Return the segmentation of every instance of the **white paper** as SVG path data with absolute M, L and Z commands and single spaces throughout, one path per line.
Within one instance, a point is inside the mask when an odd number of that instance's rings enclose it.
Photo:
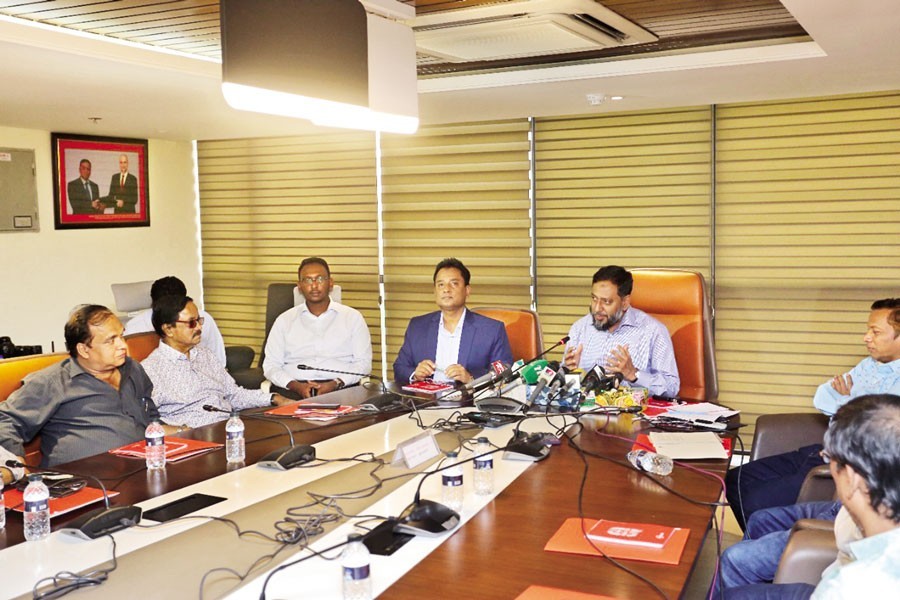
M 650 432 L 649 438 L 657 453 L 677 460 L 682 459 L 727 459 L 728 455 L 721 442 L 720 438 L 713 432 Z

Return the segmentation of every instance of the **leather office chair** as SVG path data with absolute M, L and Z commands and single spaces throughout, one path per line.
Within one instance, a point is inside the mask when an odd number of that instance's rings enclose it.
M 160 340 L 160 336 L 155 332 L 142 332 L 126 336 L 125 340 L 128 347 L 128 353 L 131 358 L 139 362 L 143 360 L 158 347 Z
M 57 353 L 33 355 L 6 359 L 0 359 L 0 402 L 5 401 L 14 391 L 20 387 L 25 376 L 56 363 L 68 357 L 68 353 L 61 352 Z M 40 464 L 42 456 L 40 450 L 40 437 L 38 436 L 25 445 L 25 454 L 24 459 L 27 464 Z
M 511 348 L 513 360 L 529 360 L 538 355 L 543 350 L 543 342 L 540 321 L 537 313 L 527 309 L 514 309 L 495 307 L 481 307 L 472 309 L 473 311 L 487 317 L 502 321 L 505 325 Z
M 248 346 L 232 346 L 226 347 L 226 368 L 238 384 L 249 389 L 258 389 L 265 380 L 262 367 L 265 356 L 265 346 L 272 326 L 277 317 L 286 311 L 304 301 L 295 283 L 272 283 L 268 285 L 265 324 L 265 334 L 258 362 L 256 367 L 251 367 L 256 352 Z M 342 291 L 340 285 L 334 285 L 329 297 L 340 303 Z
M 777 569 L 774 580 L 776 584 L 803 583 L 817 585 L 821 578 L 822 572 L 837 558 L 838 550 L 835 538 L 833 522 L 815 519 L 802 519 L 795 524 Z
M 701 274 L 693 271 L 669 269 L 633 269 L 634 287 L 631 297 L 631 304 L 662 322 L 667 328 L 671 336 L 681 383 L 679 396 L 685 399 L 714 402 L 718 396 L 718 387 L 712 323 L 712 312 L 704 279 Z
M 120 283 L 111 284 L 111 288 L 114 298 L 116 309 L 119 313 L 124 313 L 124 315 L 120 315 L 120 319 L 124 325 L 133 316 L 139 312 L 151 308 L 152 301 L 151 300 L 150 291 L 153 281 L 138 281 L 140 282 Z

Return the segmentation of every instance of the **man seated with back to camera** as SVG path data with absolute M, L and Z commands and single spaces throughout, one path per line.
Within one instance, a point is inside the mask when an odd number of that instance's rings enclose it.
M 892 598 L 900 587 L 900 396 L 889 394 L 861 395 L 837 409 L 825 437 L 822 455 L 828 462 L 842 508 L 841 515 L 851 524 L 841 529 L 853 528 L 857 534 L 857 539 L 838 539 L 838 546 L 846 553 L 824 571 L 817 586 L 804 583 L 747 585 L 726 590 L 724 596 L 729 600 L 781 599 L 798 600 L 842 600 L 856 598 Z
M 250 390 L 240 387 L 210 351 L 202 345 L 204 319 L 190 296 L 164 296 L 154 302 L 152 318 L 154 329 L 160 336 L 161 343 L 141 364 L 153 383 L 153 399 L 164 422 L 182 428 L 193 428 L 229 418 L 226 413 L 205 411 L 202 406 L 208 404 L 225 411 L 238 410 L 290 403 L 290 399 L 258 389 Z
M 0 445 L 17 455 L 24 455 L 24 443 L 41 434 L 42 467 L 50 467 L 100 453 L 144 438 L 144 432 L 150 421 L 160 417 L 152 398 L 152 384 L 140 364 L 128 357 L 121 321 L 107 308 L 99 305 L 81 305 L 73 311 L 65 326 L 65 341 L 70 357 L 27 376 L 22 387 L 11 394 L 7 401 L 0 403 Z M 166 433 L 174 433 L 174 428 L 168 427 Z
M 403 344 L 393 365 L 395 381 L 404 382 L 428 380 L 466 383 L 488 372 L 493 361 L 500 361 L 508 365 L 512 363 L 512 354 L 504 323 L 467 310 L 466 303 L 471 291 L 469 270 L 459 259 L 447 258 L 437 264 L 433 276 L 435 300 L 440 310 L 411 319 L 406 331 Z
M 624 385 L 646 387 L 652 395 L 676 397 L 681 386 L 670 334 L 662 323 L 630 304 L 634 283 L 632 274 L 621 266 L 610 265 L 601 268 L 594 274 L 592 282 L 590 312 L 572 325 L 564 357 L 564 366 L 568 369 L 580 368 L 586 371 L 599 364 L 606 372 L 621 374 Z
M 360 312 L 330 298 L 334 283 L 328 263 L 320 257 L 308 257 L 303 260 L 298 269 L 298 289 L 304 298 L 304 302 L 282 313 L 274 322 L 266 342 L 263 366 L 264 375 L 272 383 L 271 390 L 294 400 L 298 400 L 324 394 L 359 382 L 362 374 L 370 373 L 372 365 L 371 337 L 364 318 Z M 301 363 L 314 368 L 309 370 L 297 369 Z M 316 368 L 335 370 L 343 373 L 321 370 Z
M 224 340 L 214 319 L 206 311 L 200 310 L 198 315 L 204 319 L 203 333 L 201 345 L 211 351 L 223 367 L 226 363 L 226 356 Z M 166 276 L 154 281 L 150 289 L 151 303 L 155 302 L 164 296 L 172 295 L 179 296 L 187 296 L 186 285 L 178 278 L 174 276 Z M 133 316 L 125 325 L 125 336 L 138 333 L 154 331 L 154 327 L 152 323 L 152 308 L 141 311 Z

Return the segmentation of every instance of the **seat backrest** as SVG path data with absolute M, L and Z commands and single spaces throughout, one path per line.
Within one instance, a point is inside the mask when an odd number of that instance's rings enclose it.
M 473 307 L 473 311 L 487 317 L 502 321 L 505 325 L 511 348 L 513 360 L 531 360 L 542 351 L 543 345 L 540 321 L 537 313 L 528 309 L 518 309 L 495 307 Z
M 270 283 L 267 290 L 267 299 L 265 323 L 265 334 L 258 364 L 261 368 L 265 357 L 265 348 L 271 328 L 274 322 L 281 314 L 300 303 L 305 301 L 297 286 L 297 283 Z M 342 288 L 338 285 L 334 285 L 329 297 L 340 304 L 342 295 Z
M 5 401 L 14 391 L 20 387 L 25 376 L 59 362 L 68 356 L 66 352 L 34 355 L 5 359 L 0 359 L 0 401 Z M 25 454 L 24 459 L 27 464 L 40 464 L 42 456 L 40 450 L 40 435 L 35 438 L 25 445 Z
M 671 336 L 681 383 L 679 394 L 682 398 L 701 401 L 716 401 L 718 390 L 714 345 L 712 334 L 712 313 L 704 279 L 701 274 L 693 271 L 666 269 L 633 269 L 634 285 L 631 297 L 631 304 L 662 322 L 667 328 Z
M 160 340 L 159 335 L 154 331 L 131 334 L 124 338 L 128 347 L 128 353 L 131 358 L 139 362 L 143 360 L 158 347 Z
M 138 281 L 140 282 L 120 283 L 111 284 L 111 288 L 114 298 L 117 311 L 129 314 L 135 313 L 150 308 L 152 303 L 150 293 L 153 281 Z

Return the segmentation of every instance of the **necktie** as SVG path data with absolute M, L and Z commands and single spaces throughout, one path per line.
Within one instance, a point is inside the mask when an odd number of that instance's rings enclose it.
M 90 183 L 86 182 L 84 184 L 86 195 L 88 199 L 88 200 L 92 200 L 90 190 L 89 184 Z
M 124 188 L 124 184 L 125 176 L 123 173 L 120 177 L 120 188 Z

